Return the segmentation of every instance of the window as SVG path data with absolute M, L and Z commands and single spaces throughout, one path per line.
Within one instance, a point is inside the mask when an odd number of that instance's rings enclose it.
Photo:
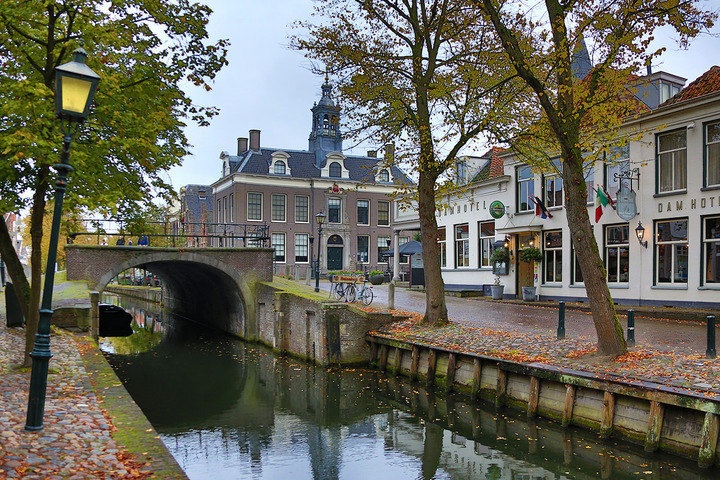
M 467 181 L 467 165 L 465 160 L 460 161 L 456 162 L 456 183 L 461 184 L 465 184 Z
M 232 223 L 235 221 L 234 212 L 234 194 L 230 194 L 229 197 L 229 214 L 227 220 L 227 222 Z
M 618 191 L 620 187 L 620 180 L 615 176 L 628 171 L 630 168 L 630 162 L 629 145 L 625 145 L 620 147 L 615 147 L 605 154 L 605 185 L 608 192 L 613 199 L 616 199 Z M 625 180 L 626 184 L 629 180 Z
M 228 197 L 226 196 L 224 197 L 223 198 L 223 223 L 227 223 L 228 221 Z
M 341 198 L 328 198 L 328 223 L 341 223 Z
M 357 225 L 369 225 L 369 208 L 370 204 L 369 200 L 357 200 Z
M 518 167 L 516 172 L 517 178 L 517 193 L 518 197 L 517 204 L 517 211 L 519 212 L 532 211 L 534 204 L 530 199 L 530 197 L 534 196 L 534 178 L 532 170 L 530 166 Z
M 378 263 L 388 263 L 388 257 L 382 255 L 389 250 L 390 237 L 378 237 L 377 241 L 378 255 Z
M 562 282 L 562 231 L 551 231 L 544 233 L 544 283 L 558 283 Z
M 247 220 L 262 220 L 262 193 L 255 193 L 249 192 L 247 195 Z
M 284 161 L 280 160 L 275 160 L 274 165 L 273 173 L 277 175 L 285 175 L 286 173 L 286 165 Z
M 438 242 L 440 249 L 440 263 L 443 268 L 447 266 L 446 241 L 446 227 L 438 227 Z
M 386 169 L 382 169 L 379 173 L 379 181 L 382 182 L 389 182 L 390 180 L 389 171 Z
M 271 194 L 271 221 L 278 222 L 285 222 L 286 218 L 285 211 L 286 213 L 286 196 L 283 194 Z
M 309 223 L 309 196 L 295 196 L 295 222 L 300 223 Z
M 295 263 L 308 263 L 309 259 L 309 247 L 308 249 L 309 238 L 308 234 L 295 234 Z
M 584 279 L 582 273 L 579 263 L 579 261 L 574 245 L 572 251 L 573 263 L 571 266 L 571 284 L 579 284 L 584 283 Z
M 206 191 L 204 190 L 199 190 L 198 193 L 198 199 L 201 200 L 206 200 Z
M 686 172 L 686 132 L 683 128 L 683 130 L 657 136 L 657 143 L 658 153 L 657 164 L 658 186 L 658 193 L 681 191 L 686 189 L 686 183 L 687 179 Z
M 655 252 L 657 269 L 656 284 L 686 284 L 688 276 L 688 250 L 687 219 L 679 219 L 681 220 L 660 221 L 656 222 L 655 233 Z
M 399 259 L 399 263 L 404 264 L 408 264 L 409 262 L 410 257 L 409 255 L 401 254 Z M 399 238 L 398 248 L 403 245 L 409 241 L 409 237 L 404 236 L 400 237 Z
M 720 217 L 711 217 L 703 219 L 703 253 L 704 261 L 703 284 L 720 284 Z
M 362 263 L 369 263 L 369 236 L 362 235 L 357 237 L 357 262 Z
M 341 178 L 342 174 L 342 169 L 340 163 L 336 162 L 332 162 L 329 167 L 329 176 L 332 178 Z
M 489 257 L 492 255 L 494 239 L 495 239 L 495 228 L 494 221 L 487 221 L 485 222 L 478 222 L 479 240 L 479 253 L 480 259 L 479 266 L 480 268 L 487 267 L 493 267 Z
M 625 283 L 629 282 L 629 225 L 610 225 L 605 227 L 605 266 L 607 273 L 607 281 L 610 283 Z
M 720 186 L 720 122 L 706 125 L 705 136 L 706 147 L 705 156 L 705 179 L 704 186 L 709 187 Z
M 544 188 L 545 204 L 546 208 L 559 207 L 563 206 L 563 181 L 561 177 L 558 173 L 552 173 L 544 176 Z
M 660 82 L 660 103 L 663 103 L 674 96 L 680 91 L 680 87 L 678 85 L 665 82 Z
M 456 268 L 463 267 L 470 267 L 469 258 L 469 229 L 468 224 L 455 225 L 455 250 Z
M 584 162 L 584 177 L 586 186 L 586 190 L 587 194 L 586 201 L 589 204 L 593 204 L 595 200 L 596 193 L 594 189 L 595 158 Z
M 377 222 L 378 226 L 388 226 L 390 223 L 390 216 L 389 218 L 390 213 L 389 202 L 385 201 L 378 201 L 378 215 Z
M 285 263 L 285 233 L 271 233 L 271 248 L 275 249 L 274 260 L 276 262 Z

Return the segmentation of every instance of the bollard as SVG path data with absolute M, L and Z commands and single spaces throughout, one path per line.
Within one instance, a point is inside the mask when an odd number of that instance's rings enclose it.
M 396 307 L 394 305 L 395 301 L 395 281 L 396 280 L 392 279 L 389 284 L 388 289 L 388 307 L 391 311 L 392 310 Z
M 716 358 L 715 335 L 715 316 L 711 315 L 707 315 L 707 343 L 706 358 L 714 359 Z
M 559 305 L 559 313 L 557 333 L 557 339 L 565 339 L 565 302 L 560 300 Z
M 634 319 L 635 313 L 633 309 L 629 309 L 627 313 L 627 346 L 631 347 L 635 346 L 635 323 Z

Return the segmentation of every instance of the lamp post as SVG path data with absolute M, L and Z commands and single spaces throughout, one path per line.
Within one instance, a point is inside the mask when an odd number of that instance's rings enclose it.
M 315 292 L 319 292 L 319 285 L 320 263 L 321 240 L 322 236 L 322 226 L 325 220 L 326 216 L 322 211 L 316 215 L 316 220 L 318 227 L 318 232 L 317 255 L 317 262 L 315 266 Z
M 310 279 L 313 275 L 314 277 L 315 267 L 315 261 L 314 254 L 315 256 L 314 247 L 314 237 L 311 233 L 309 237 L 310 251 L 310 269 L 312 273 L 307 275 L 307 284 L 310 285 Z
M 61 220 L 63 199 L 68 175 L 73 170 L 69 163 L 69 152 L 71 141 L 82 123 L 86 120 L 100 77 L 85 64 L 87 54 L 83 48 L 77 48 L 74 53 L 72 61 L 57 67 L 55 73 L 56 114 L 61 121 L 61 128 L 63 135 L 61 162 L 53 167 L 59 172 L 56 184 L 54 211 L 51 230 L 45 279 L 37 332 L 34 347 L 30 355 L 32 359 L 32 367 L 26 424 L 25 429 L 33 431 L 42 429 L 47 384 L 48 364 L 52 355 L 50 351 L 50 325 L 52 314 L 52 295 L 60 224 Z

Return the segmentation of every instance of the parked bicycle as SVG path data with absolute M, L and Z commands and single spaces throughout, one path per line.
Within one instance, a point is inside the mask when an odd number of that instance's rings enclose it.
M 355 284 L 349 283 L 339 282 L 334 284 L 332 291 L 335 299 L 341 301 L 354 302 L 356 298 L 356 291 Z
M 364 282 L 363 283 L 356 295 L 357 299 L 361 301 L 364 305 L 368 306 L 372 303 L 374 296 L 373 289 L 372 291 L 372 286 Z

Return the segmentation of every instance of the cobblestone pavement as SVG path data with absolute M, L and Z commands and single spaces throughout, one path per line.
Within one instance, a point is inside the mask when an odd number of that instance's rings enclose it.
M 140 465 L 117 445 L 110 434 L 114 427 L 106 416 L 89 384 L 83 362 L 72 334 L 62 332 L 52 336 L 51 347 L 54 356 L 51 360 L 43 429 L 38 432 L 28 432 L 24 430 L 30 372 L 16 369 L 24 349 L 24 330 L 0 327 L 0 478 L 47 479 L 108 479 L 147 478 L 149 473 L 144 465 Z

